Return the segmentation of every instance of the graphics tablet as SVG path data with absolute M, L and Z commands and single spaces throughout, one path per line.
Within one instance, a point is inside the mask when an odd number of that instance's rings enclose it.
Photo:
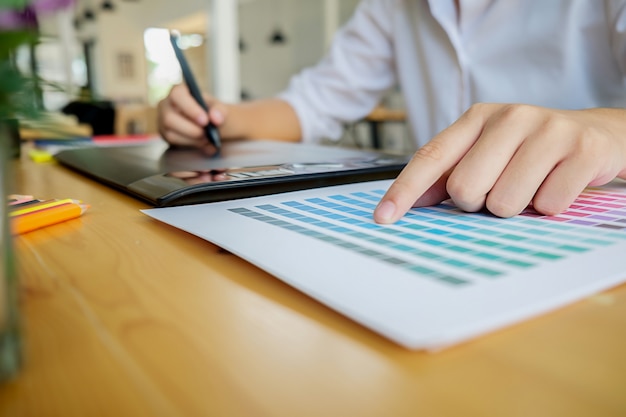
M 57 162 L 159 207 L 222 201 L 348 183 L 395 178 L 408 161 L 408 156 L 389 155 L 377 152 L 328 146 L 268 141 L 242 141 L 225 143 L 219 157 L 208 157 L 198 150 L 173 148 L 160 139 L 145 144 L 115 147 L 91 147 L 63 150 L 55 155 Z

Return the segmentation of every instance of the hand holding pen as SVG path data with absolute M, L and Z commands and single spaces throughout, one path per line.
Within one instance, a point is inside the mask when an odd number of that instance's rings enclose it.
M 193 75 L 186 59 L 182 51 L 179 47 L 177 41 L 179 37 L 175 32 L 172 32 L 170 36 L 171 44 L 180 65 L 182 72 L 183 78 L 191 96 L 204 111 L 208 115 L 209 109 L 202 95 Z M 218 153 L 221 148 L 221 140 L 217 126 L 206 116 L 206 122 L 203 127 L 204 135 Z M 199 122 L 205 122 L 205 118 L 203 117 Z M 163 134 L 167 132 L 160 132 Z
M 163 139 L 175 146 L 198 148 L 210 155 L 215 154 L 218 149 L 211 141 L 231 140 L 268 139 L 296 142 L 302 139 L 302 128 L 296 111 L 288 102 L 279 98 L 256 99 L 240 103 L 225 103 L 200 93 L 194 81 L 174 86 L 166 97 L 159 102 L 157 109 L 158 130 Z M 187 67 L 183 56 L 181 67 Z M 174 34 L 174 46 L 176 37 Z M 187 80 L 193 80 L 192 76 Z

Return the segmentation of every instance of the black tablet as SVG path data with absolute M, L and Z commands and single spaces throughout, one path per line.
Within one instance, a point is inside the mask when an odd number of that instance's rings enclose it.
M 390 155 L 378 152 L 338 147 L 269 141 L 252 141 L 226 142 L 218 157 L 208 157 L 198 150 L 169 147 L 164 141 L 157 139 L 146 144 L 130 146 L 110 147 L 89 147 L 64 150 L 56 154 L 55 158 L 62 164 L 159 207 L 221 201 L 319 187 L 373 180 L 394 178 L 408 161 L 408 156 Z

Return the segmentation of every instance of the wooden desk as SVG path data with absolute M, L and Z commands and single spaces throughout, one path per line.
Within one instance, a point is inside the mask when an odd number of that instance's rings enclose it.
M 382 149 L 383 145 L 380 135 L 380 130 L 381 124 L 389 122 L 398 122 L 402 123 L 406 122 L 406 111 L 399 109 L 391 109 L 381 106 L 377 106 L 364 120 L 369 124 L 372 143 L 372 147 L 375 149 Z
M 211 244 L 148 218 L 138 211 L 147 205 L 54 164 L 36 165 L 25 158 L 14 166 L 18 191 L 44 197 L 76 197 L 93 205 L 82 218 L 21 236 L 15 242 L 19 258 L 26 363 L 15 381 L 0 386 L 0 416 L 270 416 L 274 417 L 325 416 L 551 416 L 626 416 L 626 285 L 582 301 L 558 311 L 435 354 L 406 351 L 296 291 L 266 273 Z

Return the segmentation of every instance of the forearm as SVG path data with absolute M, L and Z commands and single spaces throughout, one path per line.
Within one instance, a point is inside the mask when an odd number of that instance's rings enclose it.
M 287 102 L 279 99 L 265 99 L 231 105 L 226 105 L 227 117 L 225 122 L 220 128 L 220 133 L 224 139 L 268 139 L 288 141 L 299 141 L 302 135 L 299 121 L 295 111 Z

